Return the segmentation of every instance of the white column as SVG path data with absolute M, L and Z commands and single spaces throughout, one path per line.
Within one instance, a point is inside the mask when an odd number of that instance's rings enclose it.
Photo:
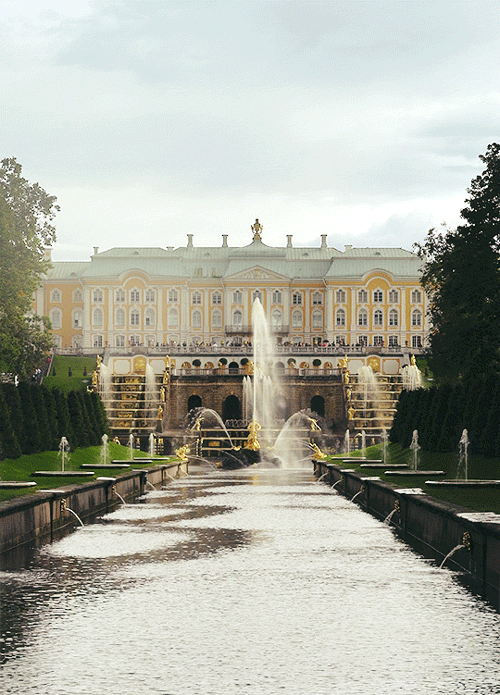
M 84 302 L 83 311 L 83 348 L 91 348 L 91 301 L 90 303 L 91 295 L 91 291 L 89 286 L 85 286 L 83 289 Z
M 180 303 L 179 307 L 180 311 L 180 315 L 179 320 L 180 324 L 180 343 L 187 341 L 187 334 L 189 330 L 190 326 L 189 307 L 189 287 L 181 287 L 180 296 Z
M 326 296 L 325 303 L 327 340 L 331 343 L 334 339 L 334 304 L 333 287 L 328 286 L 326 290 Z

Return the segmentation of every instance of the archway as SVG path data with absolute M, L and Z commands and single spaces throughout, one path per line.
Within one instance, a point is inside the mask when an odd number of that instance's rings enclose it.
M 188 399 L 188 412 L 195 408 L 202 407 L 202 401 L 201 396 L 193 394 L 195 395 L 191 395 Z
M 229 373 L 236 374 L 237 374 L 239 370 L 239 366 L 237 362 L 233 361 L 229 363 Z
M 223 403 L 222 414 L 222 419 L 225 423 L 228 420 L 238 420 L 242 418 L 242 412 L 241 403 L 239 399 L 234 395 L 230 395 L 225 399 Z
M 325 400 L 322 396 L 316 395 L 311 400 L 310 409 L 319 416 L 324 418 L 325 414 Z

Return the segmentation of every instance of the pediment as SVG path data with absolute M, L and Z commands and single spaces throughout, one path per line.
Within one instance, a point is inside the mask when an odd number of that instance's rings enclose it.
M 236 281 L 234 282 L 247 281 L 266 281 L 285 282 L 289 282 L 290 278 L 279 273 L 257 265 L 245 269 L 225 276 L 225 280 Z

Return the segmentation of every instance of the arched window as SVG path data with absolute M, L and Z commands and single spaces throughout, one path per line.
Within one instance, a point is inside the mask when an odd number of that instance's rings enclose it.
M 138 310 L 137 309 L 133 309 L 130 314 L 130 325 L 135 327 L 140 325 L 140 314 Z
M 212 304 L 215 305 L 221 305 L 222 303 L 222 296 L 221 292 L 217 291 L 216 291 L 212 293 Z
M 198 408 L 202 406 L 202 400 L 200 396 L 198 395 L 192 394 L 188 399 L 187 407 L 188 411 L 188 412 L 195 408 Z
M 81 289 L 76 289 L 73 294 L 73 301 L 78 303 L 83 301 L 83 294 Z
M 312 294 L 312 304 L 315 305 L 322 305 L 323 303 L 323 294 L 317 291 Z
M 195 305 L 201 305 L 201 303 L 202 297 L 200 292 L 196 291 L 197 292 L 193 292 L 192 297 L 192 304 Z
M 368 324 L 368 312 L 364 309 L 360 309 L 358 313 L 358 326 L 367 326 Z
M 378 309 L 374 312 L 374 320 L 373 322 L 374 326 L 379 327 L 383 326 L 383 315 L 382 310 Z
M 168 312 L 167 318 L 167 322 L 168 328 L 173 328 L 177 327 L 179 322 L 177 309 L 172 308 Z
M 123 335 L 116 335 L 115 338 L 115 346 L 118 347 L 125 347 L 125 336 Z
M 225 399 L 223 403 L 222 415 L 222 419 L 225 423 L 228 420 L 237 420 L 241 419 L 242 415 L 242 409 L 240 400 L 234 395 L 230 395 Z
M 252 293 L 252 302 L 254 302 L 257 298 L 262 304 L 262 292 L 259 290 L 254 290 Z
M 192 314 L 192 328 L 197 329 L 201 328 L 202 324 L 202 315 L 200 311 L 194 311 Z
M 323 327 L 323 316 L 322 312 L 319 310 L 317 311 L 313 311 L 312 316 L 312 326 L 314 329 L 318 329 Z
M 168 302 L 173 303 L 177 303 L 178 301 L 178 294 L 177 290 L 171 288 L 168 292 Z
M 320 417 L 325 417 L 325 400 L 322 396 L 316 395 L 311 399 L 310 406 L 311 411 L 316 414 Z
M 382 347 L 384 344 L 384 340 L 383 336 L 379 335 L 375 335 L 373 338 L 373 345 L 377 347 Z
M 281 311 L 277 310 L 275 310 L 272 314 L 272 328 L 275 329 L 279 329 L 282 327 L 282 323 L 283 319 Z
M 275 290 L 272 295 L 272 303 L 275 304 L 281 304 L 282 302 L 282 295 L 281 291 Z
M 150 303 L 155 302 L 156 295 L 155 290 L 148 288 L 145 292 L 145 302 L 146 302 Z
M 125 326 L 125 312 L 123 308 L 118 308 L 115 313 L 115 325 L 120 327 Z
M 302 301 L 303 297 L 301 292 L 295 291 L 292 295 L 292 304 L 297 306 L 302 305 Z
M 297 310 L 292 312 L 292 327 L 295 328 L 301 328 L 302 326 L 302 313 Z
M 364 289 L 358 291 L 358 303 L 367 303 L 368 299 L 368 294 L 366 290 Z
M 61 293 L 59 289 L 53 289 L 50 296 L 51 302 L 60 302 L 61 300 Z
M 412 338 L 412 348 L 421 348 L 422 346 L 421 336 L 419 335 L 413 335 Z
M 411 302 L 414 303 L 421 303 L 421 291 L 419 290 L 413 290 L 411 294 Z
M 103 346 L 103 336 L 101 335 L 93 335 L 93 347 L 98 348 L 102 348 Z
M 217 310 L 212 312 L 212 328 L 215 329 L 220 329 L 222 326 L 222 315 L 221 311 Z
M 239 290 L 235 290 L 233 293 L 233 303 L 236 304 L 242 304 L 242 292 Z
M 155 325 L 155 314 L 154 309 L 151 308 L 147 308 L 145 312 L 145 326 L 147 327 L 151 327 Z
M 82 328 L 83 326 L 83 313 L 81 309 L 77 309 L 73 311 L 73 327 L 76 328 Z
M 344 327 L 346 324 L 346 314 L 344 310 L 342 309 L 338 309 L 336 313 L 336 326 L 339 327 Z
M 140 291 L 136 288 L 135 288 L 130 291 L 130 302 L 133 303 L 138 303 L 140 300 Z
M 53 330 L 54 329 L 60 329 L 62 325 L 62 313 L 60 309 L 56 308 L 55 308 L 50 311 L 50 318 Z
M 124 289 L 120 289 L 122 288 L 116 290 L 115 295 L 115 302 L 118 303 L 124 303 L 125 301 L 125 293 Z
M 389 298 L 388 296 L 389 302 L 390 303 L 398 303 L 399 299 L 399 293 L 398 291 L 393 289 L 389 293 Z
M 102 303 L 103 301 L 103 293 L 101 289 L 94 289 L 92 296 L 93 298 L 93 302 L 96 303 Z
M 238 310 L 233 312 L 233 326 L 242 326 L 242 319 L 243 319 L 241 311 Z
M 398 341 L 398 337 L 395 335 L 390 335 L 388 339 L 388 343 L 389 347 L 397 347 L 399 346 Z
M 346 292 L 343 290 L 339 289 L 336 293 L 336 302 L 339 303 L 345 303 L 346 299 Z
M 93 326 L 98 327 L 102 327 L 103 323 L 103 313 L 101 309 L 97 308 L 93 310 L 92 319 Z
M 420 327 L 422 324 L 422 314 L 420 310 L 417 309 L 412 311 L 412 326 L 415 327 Z
M 398 326 L 398 311 L 395 309 L 391 309 L 389 312 L 388 316 L 389 322 L 389 326 Z
M 373 292 L 373 301 L 377 303 L 379 303 L 383 301 L 383 292 L 380 290 L 378 289 Z

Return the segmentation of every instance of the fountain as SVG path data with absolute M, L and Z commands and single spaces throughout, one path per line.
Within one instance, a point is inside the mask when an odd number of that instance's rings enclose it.
M 82 471 L 83 470 L 74 471 L 66 470 L 66 467 L 69 461 L 69 456 L 70 446 L 69 442 L 65 436 L 62 436 L 58 448 L 58 455 L 61 459 L 61 470 L 47 470 L 35 471 L 30 474 L 34 477 L 89 477 L 94 475 L 94 471 L 90 470 Z M 94 467 L 87 465 L 86 468 L 95 468 Z
M 134 435 L 130 432 L 128 439 L 129 453 L 129 457 L 132 462 L 134 458 L 134 445 L 135 439 Z
M 464 532 L 462 540 L 462 543 L 456 546 L 445 556 L 440 565 L 438 569 L 442 569 L 447 560 L 453 556 L 457 552 L 460 550 L 466 550 L 470 553 L 472 548 L 470 535 L 468 532 Z
M 418 442 L 418 431 L 414 430 L 412 434 L 412 440 L 409 448 L 413 451 L 413 471 L 416 472 L 418 471 L 418 453 L 420 449 L 420 446 Z
M 472 480 L 468 478 L 468 453 L 469 445 L 468 430 L 464 429 L 460 438 L 458 446 L 458 456 L 457 475 L 454 480 L 426 481 L 426 484 L 433 486 L 453 487 L 486 488 L 496 488 L 500 487 L 500 480 L 489 479 L 478 479 Z M 462 470 L 464 477 L 461 479 Z
M 410 365 L 406 366 L 401 369 L 402 382 L 402 386 L 404 390 L 408 390 L 410 391 L 418 389 L 422 387 L 422 381 L 421 372 L 417 366 L 415 360 L 414 356 L 412 354 Z
M 65 500 L 64 498 L 60 500 L 60 505 L 61 515 L 65 512 L 69 512 L 70 513 L 75 517 L 82 527 L 84 526 L 83 522 L 76 512 L 67 506 L 66 498 Z
M 155 438 L 153 433 L 151 432 L 148 439 L 149 439 L 148 446 L 148 451 L 151 458 L 153 458 L 155 454 Z
M 61 459 L 61 471 L 65 471 L 66 464 L 69 460 L 69 456 L 70 446 L 67 438 L 63 436 L 60 441 L 58 449 L 59 449 L 59 455 Z

